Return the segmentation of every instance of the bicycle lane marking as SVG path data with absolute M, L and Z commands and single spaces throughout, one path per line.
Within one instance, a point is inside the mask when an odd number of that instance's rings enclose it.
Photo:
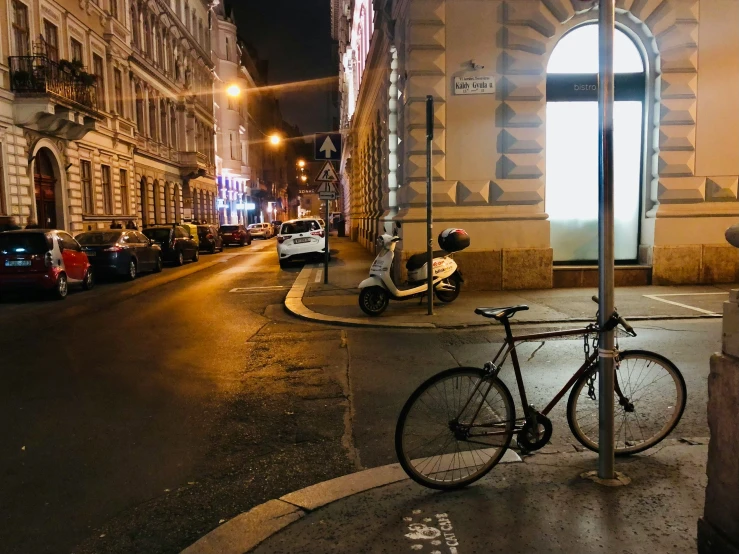
M 646 298 L 673 305 L 705 314 L 712 315 L 720 315 L 715 312 L 692 306 L 663 298 L 660 297 L 665 296 L 704 296 L 725 294 L 728 295 L 728 292 L 724 293 L 697 293 L 689 294 L 685 293 L 681 294 L 649 295 L 643 295 Z
M 412 543 L 410 547 L 412 551 L 423 551 L 427 545 L 432 549 L 429 554 L 459 554 L 460 543 L 454 532 L 454 528 L 448 513 L 436 513 L 433 517 L 425 516 L 421 509 L 414 509 L 411 516 L 404 517 L 404 536 Z

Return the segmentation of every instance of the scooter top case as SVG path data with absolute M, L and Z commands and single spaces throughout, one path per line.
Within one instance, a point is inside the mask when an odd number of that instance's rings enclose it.
M 449 253 L 458 252 L 470 246 L 470 238 L 466 231 L 459 228 L 448 228 L 441 232 L 437 238 L 439 245 L 442 249 L 433 252 L 433 258 L 441 258 L 445 256 Z M 427 276 L 426 268 L 427 258 L 427 253 L 419 253 L 411 256 L 406 263 L 406 268 L 408 271 L 408 281 L 412 283 L 426 280 Z

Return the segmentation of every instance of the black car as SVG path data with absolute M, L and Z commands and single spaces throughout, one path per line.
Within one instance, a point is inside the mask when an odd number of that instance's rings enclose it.
M 199 246 L 200 250 L 206 251 L 214 254 L 217 251 L 223 251 L 223 239 L 219 233 L 218 228 L 214 225 L 198 225 L 197 229 L 199 241 Z
M 162 270 L 162 249 L 141 233 L 133 230 L 103 230 L 80 233 L 76 238 L 92 265 L 99 274 L 107 273 L 121 275 L 133 281 L 141 271 L 149 271 L 158 272 Z
M 176 225 L 168 226 L 151 226 L 143 230 L 143 234 L 161 247 L 164 260 L 173 262 L 179 265 L 183 265 L 186 260 L 198 261 L 199 257 L 199 253 L 198 246 L 194 239 L 184 227 Z

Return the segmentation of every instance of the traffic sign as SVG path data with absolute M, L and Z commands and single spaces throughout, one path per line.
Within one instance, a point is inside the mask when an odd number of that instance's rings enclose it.
M 339 178 L 333 165 L 330 161 L 326 161 L 319 172 L 315 179 L 316 182 L 323 182 L 330 183 L 339 182 Z
M 321 184 L 316 188 L 316 192 L 320 194 L 320 193 L 324 193 L 335 192 L 335 187 L 329 182 L 325 182 Z
M 314 135 L 314 156 L 316 160 L 332 160 L 337 161 L 341 159 L 342 139 L 341 133 L 322 133 Z
M 326 192 L 319 192 L 319 199 L 322 200 L 335 200 L 337 197 L 337 193 L 333 191 L 330 191 Z

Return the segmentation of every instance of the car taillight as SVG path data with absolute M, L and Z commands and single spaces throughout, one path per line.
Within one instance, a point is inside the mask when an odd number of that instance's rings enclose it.
M 315 235 L 321 237 L 322 239 L 324 235 L 324 231 L 322 230 L 318 231 L 311 231 L 311 235 Z
M 282 243 L 286 240 L 292 238 L 291 235 L 286 235 L 282 236 L 279 236 L 277 237 L 278 243 Z
M 119 252 L 123 250 L 123 248 L 119 246 L 115 245 L 117 246 L 114 246 L 104 249 L 105 252 Z
M 45 267 L 50 268 L 52 265 L 52 254 L 50 251 L 45 253 L 44 259 Z

